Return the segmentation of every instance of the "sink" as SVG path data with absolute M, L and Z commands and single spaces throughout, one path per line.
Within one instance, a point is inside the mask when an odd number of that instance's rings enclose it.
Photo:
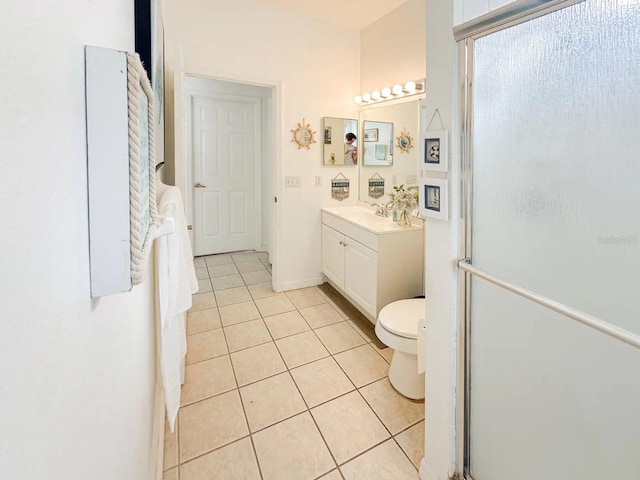
M 399 232 L 410 230 L 421 230 L 422 226 L 413 225 L 410 227 L 403 227 L 399 226 L 388 217 L 382 217 L 375 214 L 375 210 L 357 206 L 345 206 L 343 207 L 324 207 L 322 211 L 335 216 L 341 219 L 356 225 L 367 230 L 377 234 Z

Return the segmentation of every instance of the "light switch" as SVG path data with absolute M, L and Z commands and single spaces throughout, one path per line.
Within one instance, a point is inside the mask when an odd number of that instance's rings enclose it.
M 322 177 L 320 176 L 315 176 L 315 186 L 318 187 L 322 186 Z
M 301 177 L 299 176 L 285 176 L 285 186 L 288 187 L 300 187 L 301 185 Z

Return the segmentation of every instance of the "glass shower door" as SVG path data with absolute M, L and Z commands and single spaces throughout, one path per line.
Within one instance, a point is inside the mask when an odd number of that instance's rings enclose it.
M 640 46 L 640 2 L 636 0 L 588 0 L 473 41 L 471 172 L 472 180 L 471 258 L 473 267 L 632 333 L 640 334 Z M 476 480 L 588 480 L 640 478 L 640 350 L 473 275 L 470 286 L 470 342 L 467 378 L 470 388 L 468 475 Z

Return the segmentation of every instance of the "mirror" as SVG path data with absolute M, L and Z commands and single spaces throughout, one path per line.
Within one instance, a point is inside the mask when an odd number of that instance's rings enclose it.
M 364 158 L 359 167 L 359 200 L 368 203 L 386 204 L 389 200 L 388 193 L 393 192 L 393 185 L 417 185 L 419 147 L 414 143 L 419 136 L 421 121 L 425 125 L 424 111 L 421 107 L 422 103 L 421 99 L 417 98 L 410 101 L 385 105 L 378 105 L 361 110 L 359 115 L 359 119 L 362 126 L 363 150 L 362 154 Z M 378 143 L 381 143 L 382 136 L 381 129 L 386 128 L 384 144 L 389 150 L 392 163 L 385 163 L 376 159 L 375 147 L 369 148 L 377 143 L 368 139 L 375 138 L 376 132 L 371 130 L 377 128 Z M 371 160 L 375 163 L 370 163 L 366 156 L 368 151 L 371 151 Z M 385 195 L 380 195 L 383 188 Z
M 393 164 L 393 140 L 394 124 L 389 122 L 364 120 L 363 125 L 363 165 L 370 166 L 389 166 Z
M 323 165 L 357 165 L 358 157 L 358 142 L 357 138 L 358 128 L 358 123 L 356 119 L 349 119 L 329 117 L 323 117 L 324 142 L 323 149 Z
M 293 134 L 293 139 L 290 141 L 297 143 L 299 149 L 304 147 L 309 150 L 311 144 L 316 143 L 314 136 L 316 132 L 311 129 L 310 124 L 305 124 L 305 120 L 303 119 L 302 123 L 298 123 L 297 129 L 291 131 Z

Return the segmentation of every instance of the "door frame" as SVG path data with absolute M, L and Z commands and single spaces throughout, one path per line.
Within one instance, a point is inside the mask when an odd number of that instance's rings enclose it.
M 203 72 L 195 70 L 186 70 L 182 73 L 183 83 L 183 92 L 174 92 L 174 94 L 183 95 L 184 100 L 181 104 L 181 112 L 174 112 L 174 119 L 181 115 L 184 131 L 174 133 L 184 136 L 182 157 L 179 165 L 176 157 L 175 173 L 176 185 L 183 191 L 185 198 L 185 207 L 187 211 L 187 222 L 192 225 L 193 219 L 192 191 L 193 187 L 187 137 L 189 131 L 187 127 L 189 99 L 187 97 L 187 88 L 184 88 L 184 78 L 192 77 L 230 82 L 252 86 L 266 87 L 271 90 L 269 120 L 270 118 L 269 146 L 268 154 L 271 158 L 271 177 L 269 181 L 275 198 L 281 199 L 283 186 L 282 177 L 282 142 L 283 82 L 266 79 L 260 79 Z M 282 237 L 281 202 L 273 202 L 270 218 L 271 225 L 269 242 L 270 246 L 272 267 L 272 287 L 277 292 L 283 290 L 279 259 L 281 254 L 278 240 Z

